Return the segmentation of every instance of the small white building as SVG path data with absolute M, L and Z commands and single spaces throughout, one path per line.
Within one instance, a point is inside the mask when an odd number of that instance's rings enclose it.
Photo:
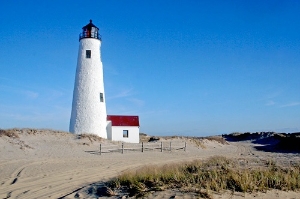
M 107 115 L 107 129 L 106 127 L 107 135 L 107 139 L 114 141 L 119 141 L 131 143 L 139 143 L 139 117 L 137 116 L 132 116 L 112 115 Z

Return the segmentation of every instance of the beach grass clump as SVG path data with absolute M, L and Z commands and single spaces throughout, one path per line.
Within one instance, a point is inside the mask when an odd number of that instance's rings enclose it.
M 0 137 L 4 137 L 4 136 L 12 138 L 19 138 L 18 132 L 17 134 L 16 131 L 13 129 L 3 130 L 5 129 L 0 129 Z
M 80 134 L 76 137 L 79 139 L 87 139 L 92 143 L 95 141 L 103 141 L 103 138 L 99 137 L 98 135 L 92 134 Z
M 192 138 L 191 137 L 190 142 L 194 144 L 195 146 L 200 147 L 203 149 L 207 148 L 206 147 L 204 143 L 204 139 L 202 138 L 198 138 L 194 137 L 196 138 Z
M 125 187 L 131 196 L 139 196 L 144 195 L 152 191 L 159 191 L 167 189 L 178 189 L 182 191 L 189 190 L 194 190 L 195 193 L 206 194 L 210 191 L 220 192 L 226 190 L 250 193 L 260 191 L 265 191 L 271 189 L 277 189 L 285 191 L 293 190 L 294 191 L 300 190 L 300 167 L 283 168 L 277 165 L 274 161 L 265 166 L 249 168 L 249 165 L 240 167 L 237 161 L 225 158 L 226 157 L 213 157 L 206 161 L 195 161 L 190 163 L 165 165 L 161 167 L 155 166 L 147 166 L 135 171 L 130 171 L 126 172 L 109 182 L 110 187 L 114 189 L 115 188 Z
M 222 137 L 220 136 L 211 136 L 204 138 L 207 139 L 211 141 L 215 141 L 224 145 L 228 145 L 227 141 Z

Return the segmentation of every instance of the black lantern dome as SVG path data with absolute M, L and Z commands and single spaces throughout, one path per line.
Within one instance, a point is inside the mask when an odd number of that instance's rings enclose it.
M 82 34 L 81 32 L 79 36 L 79 40 L 80 40 L 84 38 L 92 38 L 99 39 L 101 42 L 101 35 L 99 33 L 99 28 L 95 26 L 92 22 L 92 20 L 89 21 L 91 22 L 82 28 Z

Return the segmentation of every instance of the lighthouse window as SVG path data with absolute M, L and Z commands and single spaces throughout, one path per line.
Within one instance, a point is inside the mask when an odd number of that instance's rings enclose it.
M 86 58 L 91 58 L 91 50 L 86 50 Z
M 100 93 L 100 102 L 103 102 L 104 100 L 103 93 Z
M 128 130 L 123 130 L 123 136 L 124 138 L 128 138 Z

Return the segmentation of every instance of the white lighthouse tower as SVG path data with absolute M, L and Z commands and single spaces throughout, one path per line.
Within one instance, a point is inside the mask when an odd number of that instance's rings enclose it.
M 103 68 L 101 60 L 100 45 L 101 47 L 101 37 L 99 33 L 99 29 L 91 22 L 82 28 L 82 32 L 79 37 L 80 42 L 78 56 L 76 73 L 71 116 L 69 131 L 76 134 L 88 133 L 95 134 L 103 138 L 107 138 L 106 125 L 106 107 L 103 76 Z

